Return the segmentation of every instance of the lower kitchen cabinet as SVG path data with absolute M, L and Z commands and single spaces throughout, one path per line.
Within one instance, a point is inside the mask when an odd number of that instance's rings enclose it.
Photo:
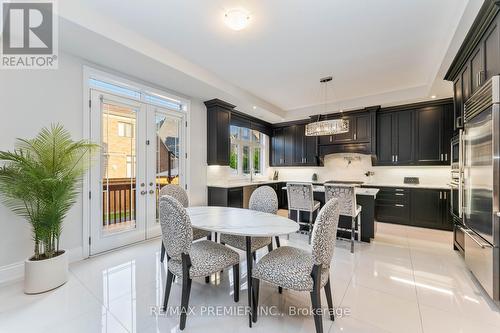
M 413 226 L 445 230 L 453 230 L 453 223 L 449 211 L 450 190 L 407 188 L 381 187 L 376 199 L 375 217 L 377 221 Z
M 411 207 L 412 225 L 423 227 L 438 229 L 451 230 L 454 228 L 448 212 L 450 190 L 419 189 L 412 189 L 411 200 Z
M 208 205 L 211 206 L 234 207 L 235 208 L 243 208 L 243 187 L 228 188 L 218 187 L 208 187 Z

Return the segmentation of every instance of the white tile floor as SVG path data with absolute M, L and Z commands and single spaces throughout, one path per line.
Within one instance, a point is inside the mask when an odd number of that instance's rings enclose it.
M 461 258 L 451 249 L 452 233 L 384 224 L 378 224 L 376 239 L 370 244 L 358 244 L 354 255 L 350 254 L 347 242 L 338 242 L 331 271 L 335 306 L 351 310 L 351 315 L 332 322 L 324 317 L 325 332 L 441 332 L 500 332 L 500 311 L 484 296 L 467 271 Z M 178 315 L 159 317 L 151 314 L 150 307 L 162 305 L 165 269 L 159 262 L 159 239 L 72 264 L 69 282 L 57 290 L 37 296 L 23 295 L 21 283 L 0 287 L 0 332 L 178 332 Z M 206 285 L 201 278 L 193 283 L 190 304 L 196 307 L 197 315 L 188 316 L 186 332 L 314 332 L 313 319 L 307 316 L 261 316 L 252 329 L 248 328 L 246 316 L 229 316 L 215 317 L 200 313 L 203 305 L 234 306 L 232 299 L 232 275 L 225 271 L 222 278 L 213 277 L 210 285 Z M 287 291 L 280 295 L 275 288 L 262 284 L 260 304 L 285 313 L 290 306 L 309 307 L 309 294 Z M 242 254 L 242 281 L 239 306 L 246 305 L 246 272 Z M 171 292 L 170 305 L 179 305 L 181 284 L 175 283 Z M 307 247 L 307 239 L 301 235 L 293 235 L 289 243 L 294 246 Z M 263 255 L 268 251 L 264 250 L 258 255 Z M 323 295 L 323 306 L 327 302 Z

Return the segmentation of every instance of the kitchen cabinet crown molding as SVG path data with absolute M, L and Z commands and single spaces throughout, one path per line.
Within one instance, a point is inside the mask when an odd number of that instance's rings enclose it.
M 448 81 L 454 81 L 458 76 L 474 51 L 481 41 L 482 38 L 487 31 L 497 15 L 500 11 L 500 0 L 485 0 L 485 1 L 472 25 L 450 67 L 445 75 L 444 79 Z

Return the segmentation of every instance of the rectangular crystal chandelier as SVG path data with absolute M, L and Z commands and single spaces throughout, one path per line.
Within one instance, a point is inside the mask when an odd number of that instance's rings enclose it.
M 331 120 L 319 121 L 311 123 L 306 125 L 305 130 L 305 136 L 322 136 L 339 134 L 349 132 L 349 120 L 345 119 L 333 119 Z

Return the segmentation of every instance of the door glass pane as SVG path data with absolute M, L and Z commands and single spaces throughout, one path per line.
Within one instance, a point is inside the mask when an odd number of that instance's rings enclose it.
M 136 110 L 132 107 L 103 103 L 102 106 L 102 183 L 103 184 L 102 193 L 102 227 L 104 232 L 115 232 L 136 227 L 136 190 Z
M 180 184 L 180 160 L 181 154 L 180 147 L 181 124 L 182 124 L 181 118 L 166 115 L 158 112 L 155 116 L 156 132 L 156 212 L 157 222 L 159 217 L 159 193 L 161 188 L 167 184 Z
M 243 174 L 249 174 L 250 172 L 250 147 L 248 146 L 243 146 L 242 166 Z

